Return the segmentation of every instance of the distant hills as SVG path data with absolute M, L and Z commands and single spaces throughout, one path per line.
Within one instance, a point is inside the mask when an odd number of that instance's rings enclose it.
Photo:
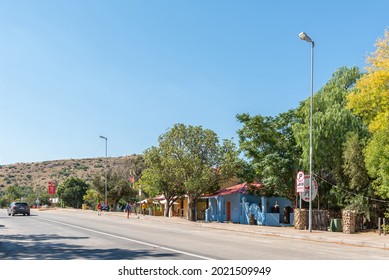
M 77 159 L 57 160 L 40 162 L 26 163 L 19 163 L 0 166 L 0 189 L 11 185 L 28 186 L 32 186 L 34 189 L 48 186 L 48 182 L 53 181 L 58 185 L 71 176 L 80 178 L 90 183 L 96 175 L 100 174 L 104 176 L 105 165 L 107 161 L 108 168 L 112 167 L 113 168 L 123 166 L 131 156 L 125 156 L 123 157 L 93 158 Z

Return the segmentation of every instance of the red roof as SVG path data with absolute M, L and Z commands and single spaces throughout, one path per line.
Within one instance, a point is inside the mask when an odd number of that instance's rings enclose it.
M 154 196 L 154 200 L 165 200 L 165 196 L 162 194 L 163 195 L 159 195 L 155 197 Z
M 243 182 L 245 183 L 240 184 L 220 190 L 212 194 L 208 195 L 204 195 L 204 197 L 223 196 L 236 193 L 248 194 L 249 193 L 248 191 L 249 187 L 260 189 L 263 187 L 263 184 L 259 183 L 253 183 L 247 184 L 247 182 Z

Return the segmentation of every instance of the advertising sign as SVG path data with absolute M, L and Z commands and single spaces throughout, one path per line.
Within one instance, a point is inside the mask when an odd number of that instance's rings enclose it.
M 51 196 L 52 195 L 56 193 L 56 187 L 54 183 L 53 182 L 49 182 L 48 185 L 48 192 Z

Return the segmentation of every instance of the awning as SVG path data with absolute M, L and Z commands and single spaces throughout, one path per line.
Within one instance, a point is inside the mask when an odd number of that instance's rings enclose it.
M 161 200 L 160 203 L 162 204 L 166 204 L 167 202 L 166 198 L 165 200 Z M 178 203 L 176 202 L 172 203 L 175 205 L 178 205 Z

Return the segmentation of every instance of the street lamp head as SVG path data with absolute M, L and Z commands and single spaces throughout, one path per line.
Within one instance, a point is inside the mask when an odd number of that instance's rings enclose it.
M 310 43 L 312 43 L 312 39 L 304 32 L 302 32 L 299 34 L 299 38 L 302 40 L 306 41 Z
M 99 137 L 103 139 L 107 140 L 107 138 L 103 136 L 100 135 Z

